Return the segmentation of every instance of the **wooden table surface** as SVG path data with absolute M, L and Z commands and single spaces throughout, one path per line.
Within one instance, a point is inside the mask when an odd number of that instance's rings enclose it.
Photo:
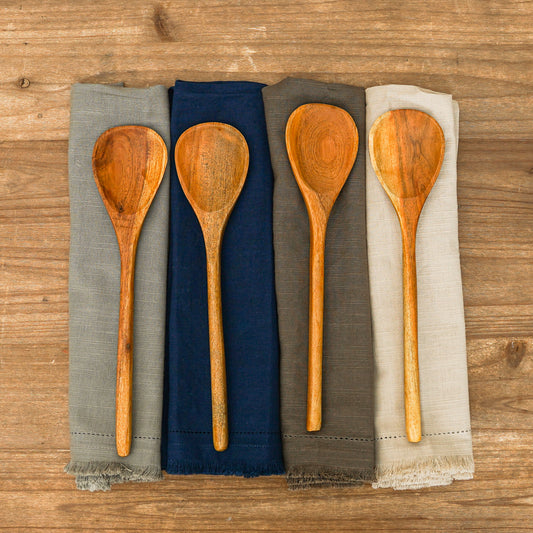
M 282 531 L 433 530 L 469 530 L 524 531 L 533 529 L 533 82 L 533 3 L 529 0 L 245 0 L 218 1 L 83 0 L 0 0 L 0 528 L 9 531 L 248 531 L 269 529 Z M 402 492 L 369 488 L 288 492 L 283 477 L 252 479 L 198 476 L 167 476 L 162 483 L 118 485 L 109 493 L 80 493 L 62 469 L 69 459 L 68 406 L 68 289 L 69 209 L 67 163 L 70 85 L 75 82 L 125 82 L 128 86 L 171 85 L 176 78 L 192 80 L 252 80 L 273 84 L 289 74 L 365 86 L 389 83 L 415 84 L 453 94 L 461 108 L 458 184 L 461 258 L 464 287 L 471 406 L 476 479 L 441 488 Z

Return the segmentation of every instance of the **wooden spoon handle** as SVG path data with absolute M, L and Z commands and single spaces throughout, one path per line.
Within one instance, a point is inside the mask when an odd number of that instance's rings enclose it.
M 404 385 L 405 419 L 407 437 L 409 442 L 419 442 L 421 438 L 421 418 L 419 384 L 418 349 L 417 289 L 415 244 L 416 240 L 416 223 L 411 225 L 411 231 L 403 231 L 403 306 L 404 334 Z
M 228 419 L 225 357 L 222 316 L 220 266 L 220 254 L 221 238 L 216 246 L 209 246 L 206 238 L 207 272 L 208 302 L 211 384 L 213 443 L 216 451 L 224 451 L 228 445 Z
M 118 338 L 116 394 L 116 446 L 118 455 L 122 457 L 128 456 L 130 451 L 132 435 L 132 392 L 133 370 L 133 320 L 134 298 L 134 277 L 136 242 L 130 247 L 121 252 L 120 304 Z
M 307 419 L 307 431 L 317 431 L 321 429 L 322 413 L 322 368 L 323 346 L 323 323 L 324 301 L 324 261 L 325 249 L 326 221 L 311 223 L 310 269 L 309 310 L 309 337 L 308 370 Z

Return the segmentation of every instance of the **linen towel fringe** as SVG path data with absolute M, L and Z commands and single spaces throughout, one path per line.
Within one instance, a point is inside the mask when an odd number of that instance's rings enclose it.
M 158 481 L 163 478 L 160 468 L 153 466 L 131 466 L 120 463 L 92 462 L 88 462 L 70 461 L 64 468 L 65 472 L 76 476 L 76 486 L 79 490 L 98 491 L 109 491 L 114 483 L 132 482 L 143 482 Z
M 449 485 L 455 480 L 467 480 L 473 478 L 474 470 L 474 463 L 472 455 L 459 455 L 455 456 L 441 456 L 431 457 L 424 460 L 416 459 L 377 466 L 377 480 L 372 484 L 373 488 L 392 488 L 396 490 L 412 490 L 435 486 Z
M 323 468 L 314 465 L 309 468 L 302 466 L 291 467 L 288 471 L 286 477 L 289 490 L 296 490 L 326 487 L 337 488 L 353 486 L 360 486 L 366 483 L 372 482 L 376 479 L 374 469 L 369 469 L 349 471 L 344 470 Z

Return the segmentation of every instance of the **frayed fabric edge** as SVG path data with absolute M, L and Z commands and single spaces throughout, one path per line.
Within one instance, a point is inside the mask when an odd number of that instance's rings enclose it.
M 88 462 L 70 461 L 63 470 L 67 473 L 75 476 L 76 486 L 79 490 L 98 491 L 109 491 L 114 483 L 136 482 L 150 482 L 162 480 L 163 476 L 160 467 L 151 465 L 149 466 L 131 466 L 119 463 Z
M 373 469 L 351 471 L 331 469 L 326 469 L 308 468 L 299 466 L 289 468 L 286 477 L 289 490 L 303 490 L 311 488 L 324 488 L 329 487 L 334 488 L 351 487 L 360 486 L 375 480 L 375 474 Z
M 373 488 L 392 488 L 396 490 L 414 490 L 428 487 L 449 485 L 455 480 L 467 480 L 473 478 L 474 470 L 474 461 L 472 455 L 461 455 L 459 456 L 441 456 L 403 462 L 397 462 L 385 465 L 380 465 L 376 467 L 377 480 L 372 484 Z
M 170 461 L 165 469 L 168 474 L 177 475 L 196 475 L 194 474 L 211 475 L 242 476 L 247 478 L 263 476 L 281 475 L 285 473 L 283 465 L 277 462 L 263 465 L 221 465 L 197 463 L 190 463 L 174 462 Z

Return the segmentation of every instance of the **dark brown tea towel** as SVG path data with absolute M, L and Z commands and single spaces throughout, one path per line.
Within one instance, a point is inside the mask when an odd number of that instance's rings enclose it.
M 366 236 L 365 203 L 365 89 L 356 87 L 299 79 L 288 78 L 277 84 L 263 89 L 268 135 L 275 180 L 273 213 L 276 287 L 281 355 L 281 422 L 283 438 L 283 451 L 289 487 L 294 489 L 315 486 L 333 486 L 356 485 L 374 478 L 373 358 Z M 359 135 L 359 149 L 355 165 L 331 213 L 326 236 L 323 369 L 323 405 L 322 430 L 310 433 L 306 431 L 309 281 L 309 223 L 306 208 L 291 169 L 285 144 L 285 127 L 290 114 L 301 105 L 314 102 L 335 105 L 345 109 L 355 120 Z

